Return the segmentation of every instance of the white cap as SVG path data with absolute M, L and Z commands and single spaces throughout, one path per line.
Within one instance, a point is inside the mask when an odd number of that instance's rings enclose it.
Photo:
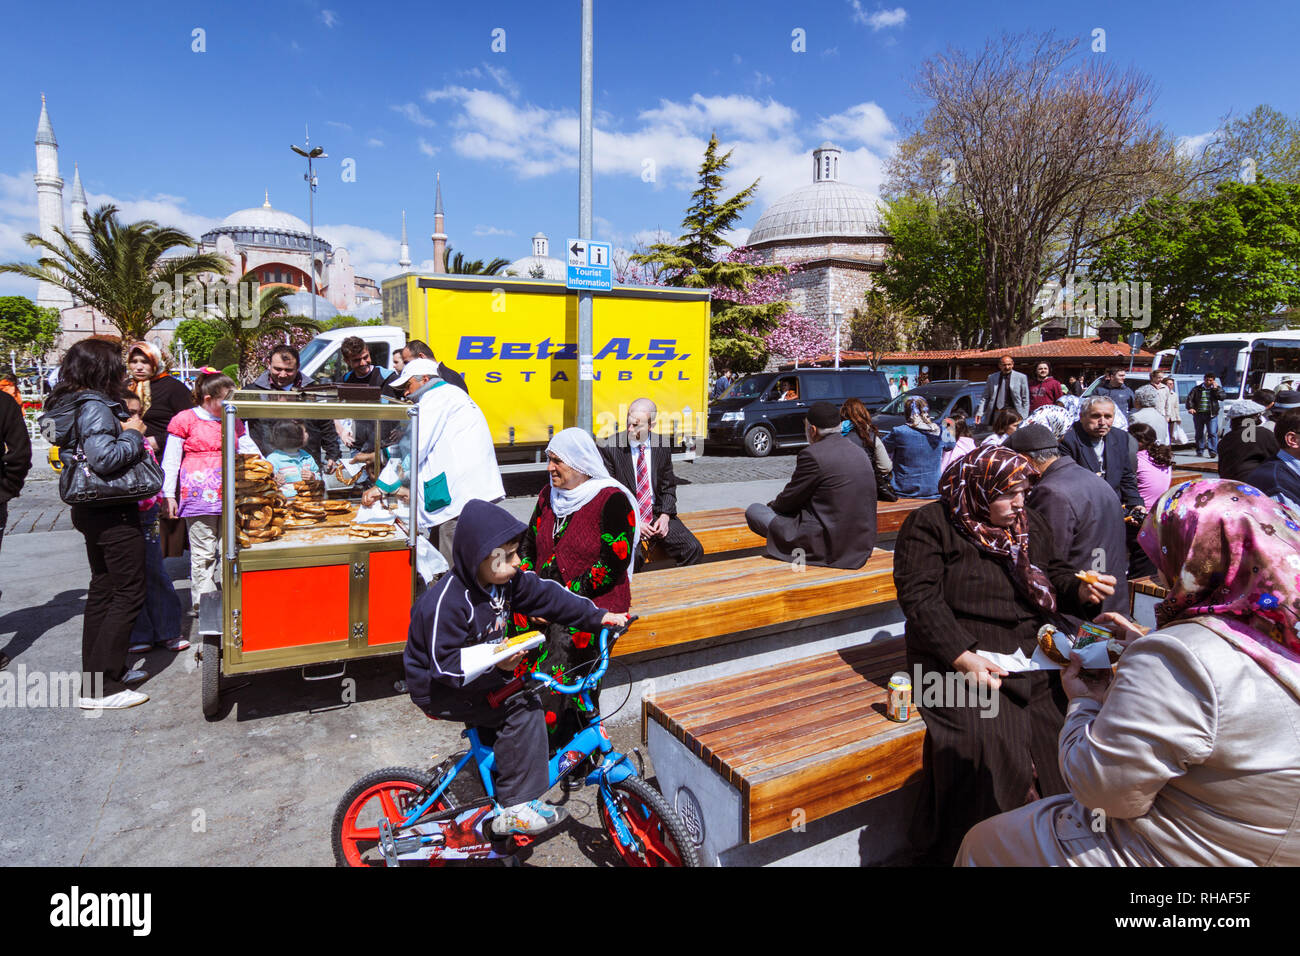
M 438 366 L 436 362 L 425 358 L 419 358 L 406 363 L 400 376 L 390 383 L 391 387 L 398 388 L 405 385 L 412 377 L 420 376 L 438 377 Z

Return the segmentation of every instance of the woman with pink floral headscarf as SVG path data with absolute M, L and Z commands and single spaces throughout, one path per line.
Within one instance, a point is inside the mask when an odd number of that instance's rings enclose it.
M 1063 673 L 1063 686 L 1071 699 L 1060 741 L 1060 765 L 1070 792 L 986 820 L 969 831 L 958 857 L 959 865 L 1196 866 L 1300 865 L 1300 539 L 1300 516 L 1243 483 L 1209 479 L 1187 482 L 1164 493 L 1150 513 L 1139 539 L 1169 591 L 1157 610 L 1158 630 L 1142 636 L 1126 627 L 1129 643 L 1112 680 L 1086 682 L 1075 663 Z

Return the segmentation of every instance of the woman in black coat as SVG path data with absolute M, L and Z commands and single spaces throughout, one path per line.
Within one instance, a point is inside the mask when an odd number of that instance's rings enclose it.
M 966 830 L 985 818 L 1066 789 L 1057 764 L 1057 738 L 1063 723 L 1064 700 L 1057 675 L 1038 671 L 1012 675 L 977 652 L 1032 655 L 1039 626 L 1050 621 L 1069 632 L 1059 612 L 1089 619 L 1100 611 L 1100 601 L 1113 591 L 1114 577 L 1103 575 L 1099 585 L 1079 581 L 1073 568 L 1058 559 L 1049 525 L 1024 505 L 1024 494 L 1039 474 L 1027 459 L 1001 446 L 983 446 L 952 465 L 940 479 L 940 499 L 913 512 L 901 527 L 895 545 L 894 582 L 905 617 L 908 668 L 927 731 L 924 747 L 922 788 L 910 834 L 919 863 L 951 864 Z M 955 694 L 959 676 L 984 686 L 964 692 L 964 700 Z M 938 685 L 950 690 L 937 701 L 931 689 Z

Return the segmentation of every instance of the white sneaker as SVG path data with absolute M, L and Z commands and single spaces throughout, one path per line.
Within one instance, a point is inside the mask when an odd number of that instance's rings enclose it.
M 130 669 L 122 677 L 120 682 L 127 685 L 141 682 L 149 677 L 148 672 L 142 669 Z
M 131 654 L 147 653 L 153 649 L 152 643 L 146 642 L 142 642 L 140 643 L 134 643 L 128 647 L 128 653 Z
M 128 689 L 100 698 L 83 697 L 79 699 L 79 708 L 89 710 L 112 709 L 124 709 L 139 705 L 149 700 L 148 695 L 129 689 Z
M 495 834 L 502 837 L 513 834 L 534 835 L 545 831 L 563 821 L 568 814 L 565 808 L 552 805 L 541 800 L 535 800 L 530 802 L 509 807 L 503 808 L 492 821 L 492 829 Z

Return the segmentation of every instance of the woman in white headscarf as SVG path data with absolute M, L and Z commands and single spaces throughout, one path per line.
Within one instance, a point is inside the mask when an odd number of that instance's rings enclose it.
M 549 484 L 541 490 L 520 549 L 523 566 L 591 600 L 607 612 L 626 613 L 630 610 L 630 582 L 633 560 L 639 543 L 636 500 L 628 489 L 610 477 L 591 435 L 579 428 L 568 428 L 555 435 L 547 448 Z M 584 675 L 599 652 L 591 633 L 547 624 L 547 642 L 519 671 L 539 670 L 564 681 Z M 541 698 L 552 743 L 564 743 L 595 714 L 576 712 L 581 705 L 576 697 L 544 692 Z M 525 620 L 513 621 L 515 631 L 529 628 Z

